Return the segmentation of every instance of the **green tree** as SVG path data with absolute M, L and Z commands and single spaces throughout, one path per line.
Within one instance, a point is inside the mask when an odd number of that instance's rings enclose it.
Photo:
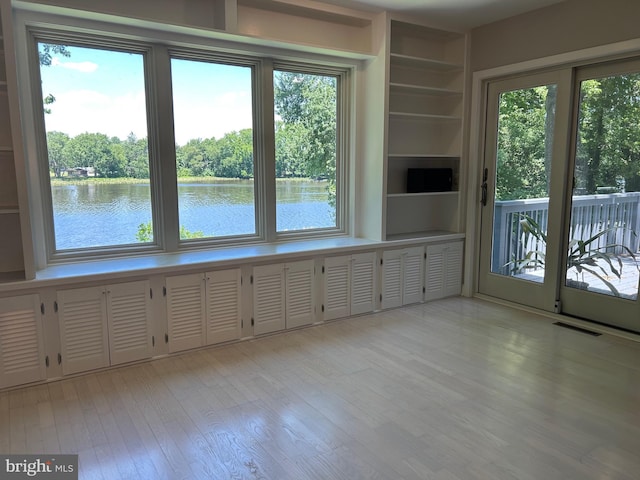
M 305 140 L 308 133 L 307 129 L 300 123 L 286 123 L 282 121 L 277 121 L 275 131 L 276 153 L 276 178 L 298 177 L 302 177 L 306 176 L 305 160 L 309 155 L 308 151 L 309 147 Z
M 545 87 L 517 90 L 503 93 L 500 97 L 498 135 L 496 199 L 505 200 L 544 197 L 548 194 L 547 177 L 545 173 L 548 167 L 547 153 L 550 149 L 545 142 L 547 126 L 547 111 L 549 107 L 546 102 L 549 89 Z
M 626 191 L 640 191 L 640 134 L 635 126 L 640 125 L 640 74 L 625 74 L 581 81 L 575 165 L 576 193 L 593 194 L 600 192 L 602 187 L 615 191 L 624 187 Z M 535 88 L 503 93 L 500 99 L 500 113 L 498 147 L 498 162 L 497 199 L 502 200 L 547 196 L 553 135 L 555 100 L 555 87 L 537 87 Z
M 220 161 L 216 174 L 219 176 L 229 178 L 253 178 L 253 133 L 251 129 L 244 129 L 238 132 L 231 132 L 227 134 L 217 142 Z
M 136 241 L 143 243 L 148 243 L 153 241 L 153 231 L 152 222 L 150 221 L 139 225 L 136 234 Z M 205 234 L 201 231 L 197 231 L 193 232 L 189 231 L 186 227 L 180 226 L 180 239 L 186 239 L 203 238 Z
M 193 139 L 188 141 L 185 145 L 178 148 L 176 152 L 176 159 L 178 171 L 182 172 L 183 176 L 194 176 L 198 177 L 211 175 L 211 159 L 207 156 L 206 145 L 202 139 Z
M 47 147 L 49 166 L 50 171 L 53 172 L 56 177 L 61 177 L 64 170 L 70 166 L 67 157 L 64 152 L 65 147 L 71 138 L 65 133 L 56 131 L 47 132 Z
M 66 57 L 70 57 L 71 54 L 67 46 L 56 44 L 39 44 L 39 64 L 42 66 L 51 66 L 53 58 L 52 54 L 57 54 Z M 54 103 L 57 100 L 53 94 L 49 93 L 43 99 L 44 110 L 45 114 L 51 114 L 51 109 L 47 106 Z
M 147 138 L 138 139 L 132 131 L 122 143 L 123 154 L 125 163 L 124 166 L 124 176 L 134 178 L 149 178 L 149 160 L 148 143 Z
M 276 161 L 281 172 L 300 171 L 302 175 L 313 178 L 326 178 L 329 182 L 330 203 L 335 204 L 336 159 L 337 103 L 337 78 L 329 76 L 277 71 L 274 76 L 274 90 L 275 112 L 283 124 L 277 126 L 281 135 L 291 135 L 286 138 L 277 138 L 278 146 L 286 146 L 283 151 L 277 150 Z M 293 156 L 301 155 L 296 163 Z
M 83 133 L 69 140 L 63 149 L 63 153 L 67 158 L 71 167 L 95 167 L 96 176 L 114 178 L 123 176 L 125 163 L 124 155 L 122 147 L 104 134 L 98 133 Z
M 627 190 L 638 190 L 640 186 L 640 136 L 636 127 L 640 122 L 640 74 L 627 74 L 597 79 L 586 80 L 581 83 L 579 121 L 576 161 L 576 172 L 577 186 L 584 193 L 598 193 L 598 187 L 616 188 L 623 179 Z
M 52 44 L 41 43 L 39 46 L 39 62 L 41 66 L 51 66 L 53 58 L 53 54 L 57 54 L 66 57 L 70 57 L 71 54 L 67 46 L 58 44 Z

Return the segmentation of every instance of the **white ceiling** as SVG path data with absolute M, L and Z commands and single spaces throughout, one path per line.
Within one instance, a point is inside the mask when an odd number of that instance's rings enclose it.
M 465 30 L 557 3 L 566 0 L 319 0 L 324 2 L 347 7 L 394 11 L 422 17 L 430 23 L 437 24 L 455 29 Z

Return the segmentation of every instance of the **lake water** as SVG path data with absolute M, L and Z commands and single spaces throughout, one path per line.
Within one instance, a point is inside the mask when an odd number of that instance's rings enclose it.
M 59 250 L 75 248 L 120 245 L 135 243 L 138 226 L 151 221 L 150 184 L 87 184 L 77 184 L 52 185 L 56 245 Z M 178 189 L 180 225 L 192 232 L 202 231 L 206 237 L 216 237 L 254 234 L 256 230 L 253 180 L 221 180 L 208 182 L 180 184 Z M 335 226 L 335 210 L 329 205 L 325 182 L 279 180 L 276 185 L 277 207 L 277 230 L 282 231 Z

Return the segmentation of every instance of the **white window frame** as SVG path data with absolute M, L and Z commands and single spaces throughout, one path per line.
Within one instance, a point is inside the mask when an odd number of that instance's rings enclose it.
M 350 141 L 354 131 L 351 121 L 354 98 L 352 94 L 353 75 L 359 64 L 353 60 L 250 44 L 211 39 L 204 31 L 202 36 L 134 26 L 17 9 L 15 30 L 17 57 L 29 60 L 18 64 L 18 75 L 24 88 L 20 92 L 25 142 L 25 160 L 29 178 L 28 190 L 36 270 L 52 264 L 194 250 L 301 239 L 314 239 L 350 235 L 350 216 L 352 209 L 349 173 L 353 168 L 354 156 Z M 145 54 L 145 81 L 147 101 L 148 136 L 154 241 L 150 243 L 108 247 L 94 247 L 54 251 L 53 215 L 48 165 L 42 158 L 47 156 L 37 45 L 38 41 Z M 254 128 L 254 159 L 256 235 L 179 240 L 178 208 L 170 66 L 171 58 L 190 59 L 241 65 L 253 65 Z M 337 77 L 338 83 L 336 149 L 336 227 L 280 232 L 276 232 L 274 111 L 273 92 L 273 72 L 275 68 Z
M 347 196 L 348 174 L 347 161 L 349 150 L 349 141 L 350 109 L 348 108 L 350 96 L 350 72 L 344 69 L 294 62 L 285 62 L 275 61 L 270 75 L 273 81 L 273 72 L 277 70 L 296 73 L 310 74 L 321 76 L 330 76 L 336 78 L 336 223 L 335 227 L 316 228 L 278 232 L 276 225 L 277 217 L 273 225 L 276 238 L 285 240 L 286 239 L 305 237 L 315 237 L 321 235 L 329 235 L 344 234 L 346 230 L 348 214 L 347 209 Z M 275 149 L 274 151 L 274 172 L 275 170 Z M 274 196 L 274 209 L 276 204 Z
M 260 79 L 264 74 L 264 61 L 256 57 L 236 55 L 232 56 L 214 52 L 180 48 L 170 48 L 168 52 L 168 63 L 173 59 L 249 67 L 252 71 L 252 104 L 253 116 L 252 123 L 254 163 L 254 196 L 255 232 L 251 234 L 219 237 L 206 237 L 202 239 L 179 239 L 179 233 L 180 225 L 176 224 L 168 233 L 177 233 L 178 249 L 203 248 L 219 245 L 228 246 L 232 244 L 253 243 L 265 240 L 265 215 L 263 214 L 265 207 L 264 193 L 265 189 L 265 164 L 263 160 L 267 154 L 260 132 L 264 130 L 263 121 L 264 101 L 260 102 L 262 89 Z M 173 153 L 167 174 L 177 185 L 176 154 L 175 147 L 173 147 Z M 178 208 L 178 198 L 176 189 L 175 204 Z M 173 118 L 171 118 L 171 130 L 173 133 Z M 171 105 L 173 105 L 173 98 L 171 97 Z
M 150 243 L 95 247 L 83 247 L 74 249 L 56 250 L 55 239 L 52 196 L 47 157 L 48 153 L 43 106 L 38 100 L 43 98 L 37 45 L 39 42 L 108 50 L 118 52 L 142 54 L 144 75 L 149 153 L 149 161 L 152 219 L 154 225 L 160 224 L 159 197 L 160 191 L 156 186 L 159 173 L 157 163 L 153 159 L 156 155 L 157 146 L 156 133 L 152 128 L 152 118 L 157 116 L 153 99 L 156 92 L 150 80 L 154 66 L 152 60 L 152 46 L 143 42 L 132 43 L 115 39 L 98 36 L 87 38 L 72 34 L 53 33 L 47 30 L 31 29 L 29 37 L 29 61 L 32 67 L 34 83 L 32 107 L 35 114 L 34 129 L 38 158 L 37 167 L 40 191 L 42 192 L 41 206 L 43 213 L 44 237 L 47 259 L 52 263 L 104 256 L 127 255 L 157 251 L 162 248 L 161 237 L 154 235 L 154 241 Z

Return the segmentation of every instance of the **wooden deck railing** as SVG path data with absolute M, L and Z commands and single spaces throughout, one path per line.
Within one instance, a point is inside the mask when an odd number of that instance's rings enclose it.
M 569 239 L 587 240 L 605 229 L 609 232 L 591 245 L 592 249 L 604 247 L 608 245 L 624 245 L 634 252 L 638 252 L 640 247 L 640 192 L 574 196 L 572 202 L 572 210 Z M 525 214 L 535 220 L 546 233 L 548 218 L 548 197 L 522 200 L 496 201 L 494 218 L 492 271 L 496 273 L 509 274 L 511 260 L 524 258 L 528 252 L 535 251 L 545 252 L 547 246 L 532 235 L 527 235 L 520 222 Z M 624 249 L 619 247 L 610 249 L 610 253 L 624 253 Z

